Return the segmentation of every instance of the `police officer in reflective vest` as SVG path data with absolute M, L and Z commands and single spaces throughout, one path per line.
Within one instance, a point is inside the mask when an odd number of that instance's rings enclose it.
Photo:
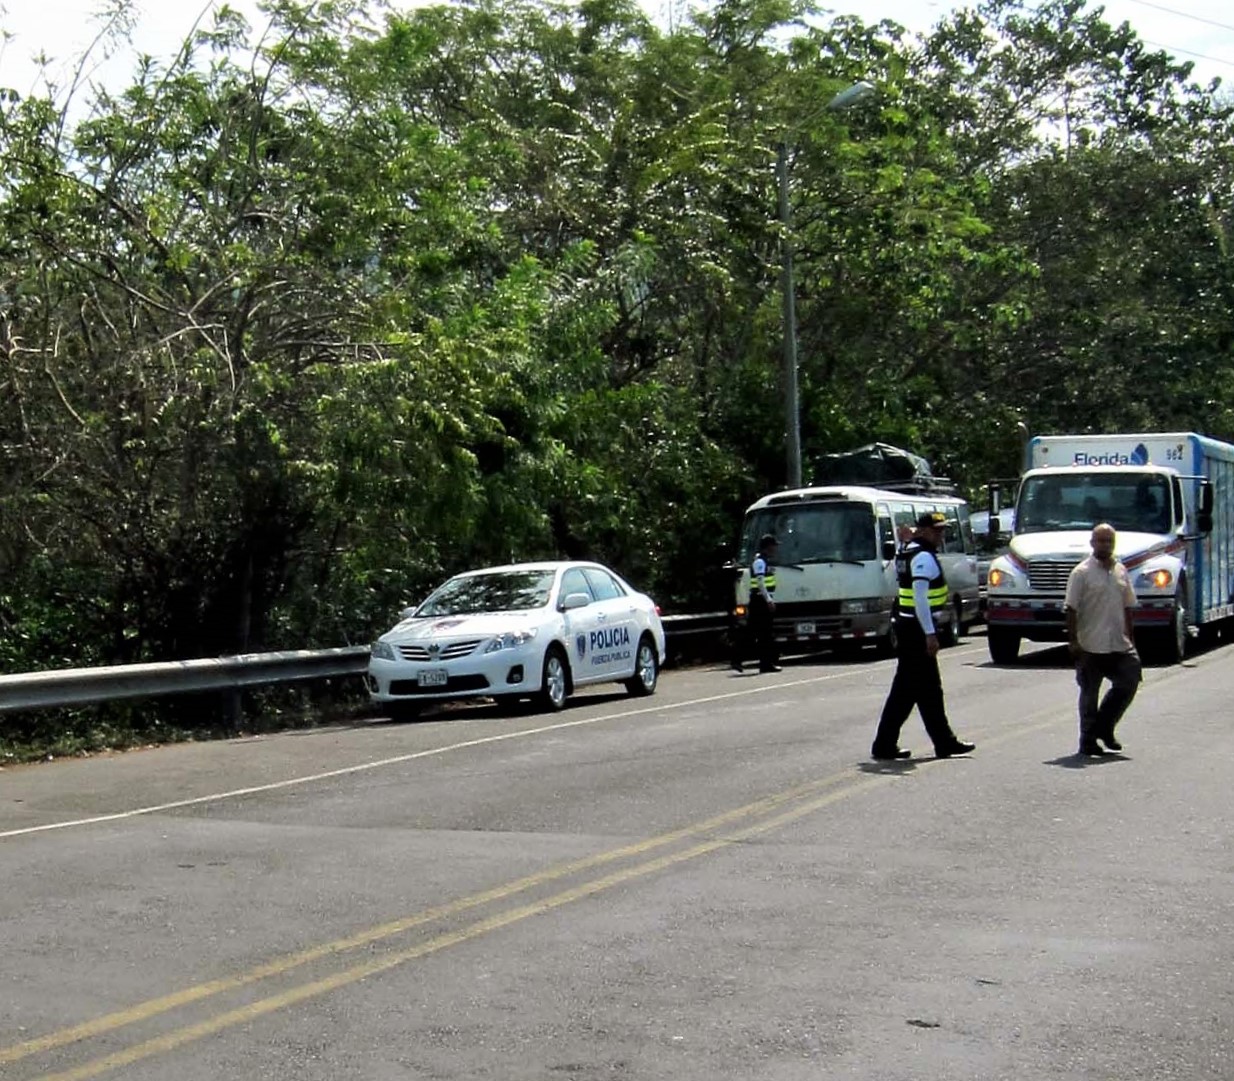
M 748 611 L 749 628 L 760 672 L 781 672 L 778 662 L 778 653 L 773 624 L 775 605 L 776 574 L 773 562 L 778 551 L 778 540 L 773 534 L 765 534 L 760 538 L 758 550 L 751 565 L 750 592 Z
M 897 640 L 897 667 L 871 749 L 872 757 L 878 760 L 908 759 L 912 752 L 898 746 L 899 735 L 914 706 L 918 708 L 937 757 L 946 758 L 973 751 L 976 745 L 959 740 L 952 730 L 946 714 L 937 654 L 939 645 L 934 618 L 947 608 L 949 594 L 944 574 L 936 553 L 943 539 L 946 517 L 933 511 L 918 518 L 913 538 L 896 554 L 895 563 L 899 592 L 893 619 Z

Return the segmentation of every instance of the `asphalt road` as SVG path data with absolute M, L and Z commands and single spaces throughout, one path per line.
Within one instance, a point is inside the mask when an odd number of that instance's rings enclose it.
M 942 654 L 950 711 L 958 733 L 979 743 L 972 757 L 935 762 L 916 717 L 902 740 L 919 756 L 900 766 L 869 762 L 866 755 L 892 662 L 800 660 L 776 676 L 738 675 L 716 668 L 667 672 L 654 699 L 591 691 L 557 716 L 467 708 L 413 725 L 374 723 L 217 743 L 0 770 L 0 1075 L 4 1080 L 122 1078 L 136 1081 L 522 1079 L 742 1079 L 1099 1079 L 1234 1079 L 1234 877 L 1231 647 L 1216 648 L 1178 667 L 1151 669 L 1121 732 L 1125 753 L 1098 761 L 1075 758 L 1074 682 L 1061 649 L 1039 649 L 1014 668 L 991 667 L 980 636 Z

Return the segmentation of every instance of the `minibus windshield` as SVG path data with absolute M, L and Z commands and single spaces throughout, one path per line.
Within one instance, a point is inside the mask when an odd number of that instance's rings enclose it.
M 744 564 L 752 560 L 761 537 L 769 533 L 775 535 L 779 543 L 776 562 L 781 565 L 801 565 L 813 563 L 838 562 L 865 563 L 879 558 L 875 517 L 872 505 L 864 502 L 830 501 L 765 507 L 749 512 L 743 527 L 740 559 Z

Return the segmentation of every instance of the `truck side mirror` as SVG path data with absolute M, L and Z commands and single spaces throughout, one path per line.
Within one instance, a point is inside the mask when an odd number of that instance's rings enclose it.
M 1211 517 L 1213 511 L 1214 501 L 1213 486 L 1211 481 L 1206 480 L 1201 482 L 1198 511 L 1201 516 L 1207 515 Z
M 1212 532 L 1214 523 L 1213 518 L 1214 492 L 1211 481 L 1203 480 L 1200 487 L 1196 519 L 1197 530 L 1202 534 L 1206 535 Z
M 885 540 L 882 544 L 882 556 L 885 561 L 889 561 L 895 558 L 896 552 L 896 543 L 891 540 Z

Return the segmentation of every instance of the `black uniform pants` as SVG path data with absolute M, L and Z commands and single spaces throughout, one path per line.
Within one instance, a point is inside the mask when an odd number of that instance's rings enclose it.
M 897 634 L 897 665 L 892 684 L 883 708 L 873 745 L 874 751 L 890 753 L 897 748 L 900 731 L 916 705 L 927 732 L 936 750 L 947 748 L 957 741 L 946 715 L 943 690 L 937 658 L 927 652 L 925 635 L 916 619 L 897 618 L 895 626 Z
M 760 669 L 765 670 L 778 665 L 778 649 L 774 632 L 772 610 L 759 592 L 753 592 L 750 598 L 748 610 L 749 629 L 753 647 Z

